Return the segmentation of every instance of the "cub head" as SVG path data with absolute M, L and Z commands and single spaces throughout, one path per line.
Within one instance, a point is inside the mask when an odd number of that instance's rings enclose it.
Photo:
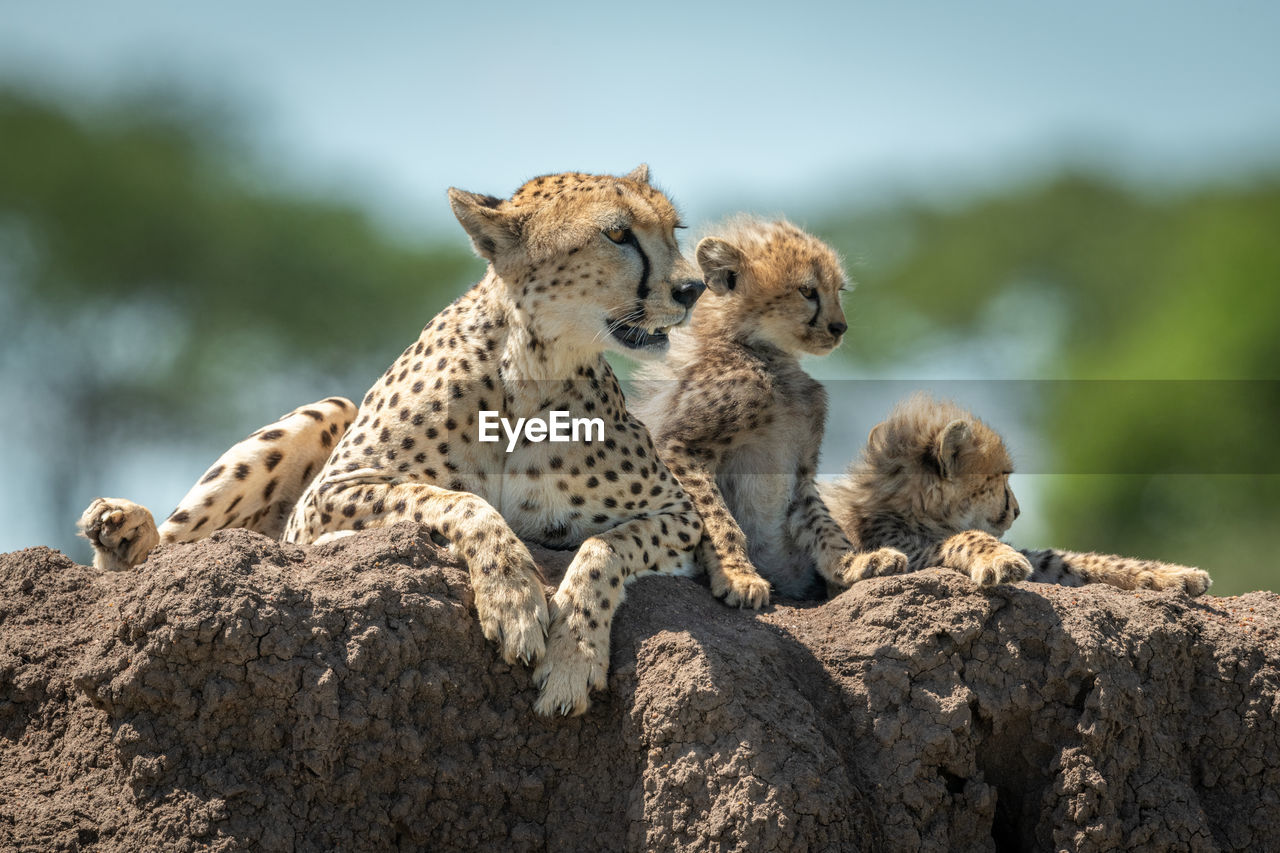
M 666 196 L 649 184 L 648 167 L 643 165 L 623 177 L 570 173 L 542 176 L 525 183 L 509 200 L 449 189 L 451 208 L 471 239 L 476 251 L 491 264 L 534 336 L 563 347 L 589 352 L 611 349 L 634 355 L 660 354 L 667 349 L 669 328 L 684 323 L 705 286 L 694 268 L 682 257 L 674 231 L 680 226 L 676 210 Z
M 744 339 L 765 342 L 791 354 L 827 354 L 838 345 L 848 327 L 841 305 L 841 293 L 848 287 L 837 253 L 822 241 L 785 221 L 767 222 L 751 218 L 740 218 L 729 222 L 698 243 L 696 259 L 711 293 L 695 316 L 695 322 Z
M 1021 511 L 1008 481 L 1013 469 L 1011 458 L 1000 436 L 972 414 L 948 402 L 936 401 L 919 394 L 899 404 L 886 421 L 873 428 L 859 464 L 858 481 L 864 492 L 871 492 L 886 508 L 953 533 L 977 528 L 998 537 L 1005 533 Z

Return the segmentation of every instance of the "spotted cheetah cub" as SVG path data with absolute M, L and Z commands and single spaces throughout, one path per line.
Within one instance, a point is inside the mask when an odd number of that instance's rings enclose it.
M 963 571 L 981 586 L 1025 580 L 1072 586 L 1102 582 L 1123 589 L 1177 589 L 1198 596 L 1212 584 L 1207 573 L 1196 568 L 1117 556 L 1056 550 L 1017 550 L 999 540 L 1021 512 L 1007 480 L 1014 467 L 1001 437 L 972 414 L 952 404 L 917 395 L 899 404 L 888 419 L 871 430 L 864 452 L 841 480 L 824 486 L 823 493 L 837 522 L 869 546 L 897 547 L 909 555 L 911 572 L 936 565 Z
M 731 605 L 763 606 L 772 588 L 792 598 L 811 594 L 818 577 L 841 588 L 868 576 L 905 571 L 906 556 L 889 547 L 861 554 L 832 518 L 816 489 L 815 475 L 826 415 L 826 391 L 799 366 L 800 354 L 826 355 L 838 345 L 847 328 L 840 295 L 847 282 L 834 250 L 790 223 L 738 218 L 698 243 L 696 257 L 709 291 L 696 308 L 690 328 L 673 332 L 669 359 L 650 368 L 639 385 L 643 398 L 636 411 L 653 433 L 659 453 L 695 503 L 705 525 L 698 558 L 708 572 L 713 592 Z

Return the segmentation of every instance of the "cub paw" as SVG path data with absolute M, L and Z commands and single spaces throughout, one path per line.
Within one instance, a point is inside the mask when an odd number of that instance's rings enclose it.
M 480 626 L 486 639 L 497 644 L 504 661 L 511 665 L 520 660 L 529 666 L 543 657 L 549 620 L 545 593 L 538 577 L 531 556 L 522 561 L 518 559 L 506 561 L 515 565 L 483 564 L 472 570 L 476 609 Z
M 738 567 L 722 564 L 718 571 L 710 572 L 712 593 L 730 607 L 747 607 L 758 609 L 769 603 L 770 583 L 758 574 L 749 563 Z
M 597 643 L 589 643 L 584 639 L 579 638 L 563 618 L 556 619 L 547 642 L 546 654 L 532 676 L 541 693 L 534 705 L 535 712 L 543 716 L 576 716 L 585 712 L 590 706 L 589 694 L 591 690 L 604 688 L 607 683 L 608 642 L 606 633 L 603 648 Z M 561 618 L 567 612 L 561 609 Z
M 146 508 L 125 499 L 99 498 L 94 500 L 82 515 L 77 524 L 80 534 L 89 540 L 94 550 L 94 567 L 104 571 L 118 571 L 130 569 L 144 561 L 149 553 L 159 544 L 159 535 L 153 516 Z
M 1016 583 L 1024 580 L 1032 573 L 1032 566 L 1027 557 L 1014 549 L 1003 545 L 990 559 L 980 560 L 973 565 L 970 573 L 972 580 L 982 586 L 987 586 L 1010 583 Z
M 850 586 L 859 581 L 870 578 L 905 573 L 908 569 L 909 561 L 906 555 L 896 549 L 885 547 L 869 552 L 849 552 L 842 556 L 840 569 L 838 573 L 839 580 L 846 586 Z

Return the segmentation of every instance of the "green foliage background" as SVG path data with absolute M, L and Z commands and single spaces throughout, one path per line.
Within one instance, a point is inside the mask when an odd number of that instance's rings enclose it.
M 840 213 L 808 224 L 844 251 L 862 288 L 846 353 L 852 364 L 891 367 L 945 344 L 979 352 L 998 343 L 1016 355 L 988 378 L 1045 380 L 1027 406 L 1053 457 L 1037 474 L 1047 494 L 1049 543 L 1169 559 L 1204 566 L 1215 575 L 1215 594 L 1278 587 L 1274 559 L 1280 488 L 1276 427 L 1280 417 L 1280 180 L 1274 175 L 1192 190 L 1139 191 L 1112 178 L 1065 174 L 944 206 L 904 200 L 870 211 Z M 160 435 L 215 455 L 228 440 L 305 400 L 305 388 L 357 397 L 431 315 L 478 277 L 482 267 L 461 242 L 410 245 L 389 235 L 352 204 L 279 188 L 250 166 L 245 149 L 211 116 L 172 100 L 115 103 L 87 114 L 12 91 L 0 91 L 0 372 L 25 400 L 4 434 L 33 446 L 50 474 L 26 485 L 61 530 L 103 486 L 104 458 Z M 85 548 L 69 537 L 52 543 L 84 559 Z

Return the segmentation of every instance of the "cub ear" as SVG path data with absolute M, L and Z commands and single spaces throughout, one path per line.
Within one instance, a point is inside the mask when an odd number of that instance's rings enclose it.
M 734 246 L 719 238 L 707 237 L 699 242 L 696 249 L 696 260 L 708 288 L 717 295 L 722 295 L 736 288 L 738 276 L 741 271 L 742 259 L 740 251 Z
M 456 217 L 468 234 L 478 254 L 490 262 L 494 261 L 498 255 L 518 244 L 521 234 L 520 224 L 515 215 L 502 209 L 503 200 L 492 196 L 473 193 L 449 187 L 448 194 L 451 207 Z
M 972 436 L 972 430 L 968 422 L 962 419 L 955 419 L 941 430 L 926 455 L 926 461 L 942 479 L 950 479 L 956 474 L 960 452 Z
M 649 184 L 650 180 L 650 175 L 649 168 L 647 164 L 642 163 L 630 172 L 625 175 L 624 179 L 630 180 L 642 184 Z

